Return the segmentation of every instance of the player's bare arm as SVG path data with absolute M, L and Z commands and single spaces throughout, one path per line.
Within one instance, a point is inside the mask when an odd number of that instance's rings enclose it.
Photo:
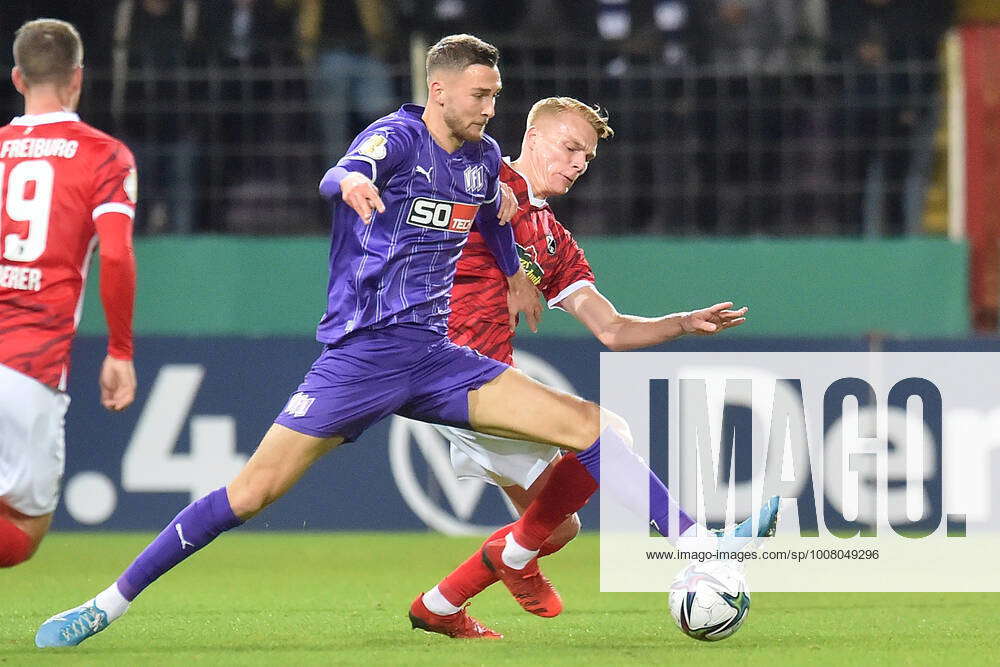
M 700 335 L 713 335 L 730 328 L 742 325 L 746 320 L 747 306 L 733 311 L 733 302 L 718 303 L 709 307 L 688 312 L 674 313 L 655 318 L 641 317 L 619 313 L 612 303 L 593 286 L 579 289 L 561 301 L 559 305 L 581 322 L 606 346 L 612 351 L 624 351 L 648 347 L 673 340 L 685 334 Z
M 368 177 L 358 172 L 351 172 L 342 179 L 340 183 L 341 194 L 343 201 L 355 211 L 366 224 L 370 223 L 375 211 L 381 213 L 385 211 L 385 206 L 379 194 L 378 189 Z

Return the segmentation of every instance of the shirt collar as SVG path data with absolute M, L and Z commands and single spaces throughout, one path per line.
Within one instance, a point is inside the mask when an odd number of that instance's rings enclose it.
M 536 208 L 542 208 L 548 205 L 546 200 L 536 197 L 533 191 L 529 180 L 520 172 L 512 166 L 510 156 L 506 156 L 502 159 L 508 166 L 513 171 L 525 182 L 529 203 Z
M 417 119 L 421 119 L 423 113 L 426 107 L 412 103 L 407 103 L 400 106 L 399 112 L 406 114 Z
M 75 121 L 81 120 L 76 112 L 59 111 L 40 114 L 18 116 L 12 119 L 10 125 L 23 126 L 34 126 L 53 123 Z

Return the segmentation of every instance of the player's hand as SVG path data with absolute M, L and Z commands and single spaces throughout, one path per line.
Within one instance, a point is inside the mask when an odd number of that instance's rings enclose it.
M 523 269 L 519 268 L 517 273 L 507 277 L 508 283 L 508 292 L 507 296 L 509 313 L 509 324 L 511 331 L 515 331 L 518 320 L 518 313 L 523 312 L 527 318 L 528 324 L 532 332 L 537 333 L 537 326 L 541 319 L 541 306 L 539 302 L 538 291 L 528 278 Z
M 122 360 L 114 358 L 109 355 L 104 360 L 101 371 L 99 381 L 101 392 L 101 404 L 107 409 L 113 411 L 122 411 L 134 402 L 137 383 L 133 362 L 129 360 Z
M 737 310 L 732 310 L 733 302 L 725 302 L 716 304 L 710 307 L 686 313 L 680 322 L 685 333 L 697 335 L 712 335 L 729 328 L 736 327 L 747 321 L 745 316 L 749 308 L 745 306 Z
M 500 192 L 501 200 L 498 214 L 499 224 L 504 225 L 512 219 L 517 210 L 518 206 L 516 196 L 509 185 L 501 181 L 500 184 Z
M 365 224 L 370 223 L 375 211 L 381 213 L 385 211 L 385 207 L 380 197 L 378 190 L 372 181 L 362 173 L 352 172 L 341 180 L 340 185 L 342 200 L 354 210 L 361 218 Z

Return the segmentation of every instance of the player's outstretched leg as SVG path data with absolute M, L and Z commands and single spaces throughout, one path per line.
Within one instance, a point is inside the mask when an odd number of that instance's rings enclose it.
M 429 632 L 441 634 L 454 638 L 469 639 L 502 639 L 503 635 L 492 630 L 468 614 L 465 606 L 454 613 L 446 615 L 435 614 L 428 609 L 423 600 L 425 593 L 420 593 L 411 605 L 408 614 L 413 629 L 419 629 Z
M 130 602 L 159 577 L 215 539 L 221 533 L 242 524 L 289 490 L 307 469 L 321 456 L 343 442 L 343 437 L 323 438 L 302 434 L 276 423 L 267 432 L 251 458 L 231 483 L 204 496 L 181 511 L 143 551 L 111 586 L 95 598 L 82 605 L 51 617 L 40 628 L 36 636 L 36 645 L 40 647 L 74 646 L 102 630 L 124 613 Z
M 212 492 L 182 510 L 158 536 L 135 560 L 116 582 L 98 596 L 82 605 L 57 614 L 44 622 L 36 633 L 35 644 L 40 648 L 74 646 L 103 630 L 126 611 L 131 601 L 143 590 L 161 575 L 210 542 L 221 533 L 241 524 L 243 520 L 236 516 L 231 508 L 225 486 Z

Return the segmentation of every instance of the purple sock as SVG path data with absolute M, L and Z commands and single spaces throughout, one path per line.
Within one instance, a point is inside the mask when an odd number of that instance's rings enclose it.
M 124 597 L 130 601 L 163 574 L 210 542 L 221 533 L 244 523 L 232 512 L 225 486 L 210 493 L 191 504 L 179 513 L 161 533 L 150 543 L 117 580 L 117 587 Z
M 594 479 L 600 484 L 600 461 L 601 439 L 605 441 L 605 448 L 612 452 L 621 465 L 616 465 L 613 469 L 628 475 L 628 479 L 635 479 L 643 474 L 640 468 L 648 474 L 649 484 L 649 520 L 654 529 L 664 537 L 677 537 L 696 522 L 678 507 L 678 529 L 674 535 L 670 535 L 670 521 L 671 507 L 677 505 L 665 485 L 637 454 L 627 445 L 619 434 L 611 429 L 605 429 L 604 433 L 594 444 L 582 452 L 577 452 L 577 460 L 581 462 Z M 640 507 L 642 501 L 636 497 L 617 498 L 625 506 L 631 508 Z M 615 488 L 632 488 L 627 482 Z

